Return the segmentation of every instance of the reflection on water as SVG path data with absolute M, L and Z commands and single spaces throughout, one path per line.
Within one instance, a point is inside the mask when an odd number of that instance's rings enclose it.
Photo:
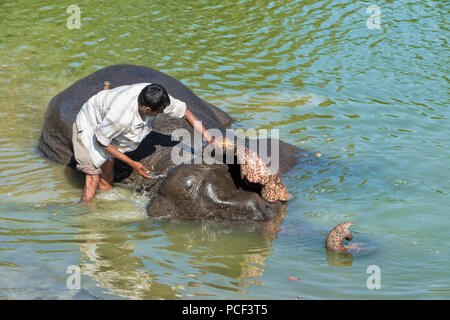
M 0 106 L 0 298 L 160 298 L 181 299 L 202 297 L 231 299 L 266 298 L 277 299 L 324 298 L 449 298 L 448 261 L 450 254 L 450 234 L 447 217 L 449 198 L 448 81 L 447 9 L 443 1 L 378 1 L 382 14 L 380 31 L 366 28 L 368 3 L 357 1 L 247 1 L 215 3 L 191 1 L 108 3 L 81 1 L 81 30 L 66 29 L 67 1 L 16 1 L 2 1 L 0 11 Z M 222 225 L 195 223 L 166 224 L 148 220 L 145 215 L 146 196 L 122 185 L 98 196 L 92 208 L 78 205 L 83 180 L 77 173 L 45 160 L 36 150 L 46 105 L 52 97 L 78 79 L 102 67 L 119 63 L 130 63 L 157 68 L 182 81 L 203 98 L 230 113 L 237 120 L 232 126 L 248 129 L 280 129 L 280 138 L 307 150 L 296 168 L 285 175 L 284 181 L 295 198 L 287 205 L 285 220 L 261 230 Z M 322 245 L 329 230 L 343 220 L 356 223 L 362 242 L 373 243 L 377 250 L 370 254 L 329 258 Z M 82 290 L 73 292 L 65 287 L 67 266 L 82 265 Z M 379 265 L 382 275 L 381 290 L 366 290 L 367 266 Z M 299 283 L 285 277 L 301 278 Z
M 94 219 L 87 219 L 83 216 L 81 219 L 77 219 L 80 223 L 78 233 L 75 238 L 83 241 L 78 245 L 81 253 L 80 260 L 81 273 L 89 276 L 96 280 L 99 286 L 113 294 L 134 299 L 175 299 L 175 293 L 170 286 L 157 282 L 157 275 L 151 273 L 151 270 L 147 270 L 141 258 L 133 255 L 136 250 L 136 245 L 138 241 L 143 239 L 135 240 L 129 239 L 129 234 L 123 229 L 123 224 L 118 224 L 115 229 L 112 225 L 99 222 Z M 150 232 L 150 230 L 146 230 L 142 233 Z
M 333 267 L 348 267 L 346 268 L 352 267 L 353 261 L 354 259 L 353 254 L 346 252 L 343 253 L 333 252 L 326 250 L 326 256 L 328 264 Z
M 265 259 L 271 255 L 271 243 L 278 230 L 282 219 L 259 226 L 232 226 L 217 222 L 187 223 L 149 223 L 146 218 L 125 227 L 122 223 L 91 213 L 76 216 L 78 232 L 75 238 L 81 240 L 78 245 L 81 254 L 80 261 L 81 273 L 87 275 L 96 280 L 98 284 L 112 294 L 133 299 L 170 299 L 204 297 L 222 297 L 212 293 L 216 289 L 244 293 L 249 286 L 261 284 L 260 279 L 264 273 Z M 210 288 L 209 293 L 197 289 L 205 286 Z M 135 255 L 136 251 L 141 252 L 139 256 Z
M 9 290 L 3 297 L 28 298 L 72 298 L 89 299 L 119 297 L 138 299 L 171 299 L 205 297 L 224 298 L 224 292 L 248 293 L 246 289 L 254 285 L 263 285 L 260 278 L 264 275 L 265 259 L 272 254 L 272 241 L 279 230 L 282 219 L 261 225 L 236 226 L 213 222 L 163 223 L 149 220 L 140 211 L 124 205 L 126 195 L 130 195 L 130 190 L 122 189 L 114 200 L 105 200 L 101 197 L 95 200 L 95 211 L 84 205 L 38 204 L 31 207 L 2 207 L 2 212 L 11 212 L 12 208 L 20 209 L 23 214 L 21 219 L 6 216 L 2 217 L 4 227 L 0 235 L 5 241 L 1 242 L 3 259 L 0 266 L 7 277 L 2 280 L 4 288 Z M 82 277 L 82 290 L 76 291 L 65 289 L 66 269 L 72 265 L 80 265 Z M 15 250 L 28 252 L 27 256 L 16 257 Z M 32 215 L 40 214 L 41 220 L 31 220 Z M 26 262 L 31 259 L 35 262 L 31 266 Z M 50 256 L 59 257 L 49 261 Z M 46 212 L 52 213 L 43 219 Z M 20 263 L 10 262 L 10 258 Z

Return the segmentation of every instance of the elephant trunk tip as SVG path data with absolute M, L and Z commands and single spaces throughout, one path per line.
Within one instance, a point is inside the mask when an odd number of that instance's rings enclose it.
M 331 251 L 338 252 L 345 252 L 349 251 L 343 246 L 343 240 L 352 240 L 353 236 L 349 228 L 355 224 L 349 222 L 345 222 L 338 225 L 333 229 L 329 233 L 327 237 L 325 245 L 326 249 Z

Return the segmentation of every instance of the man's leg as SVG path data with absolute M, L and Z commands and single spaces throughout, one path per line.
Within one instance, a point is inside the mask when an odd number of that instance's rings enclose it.
M 94 198 L 95 194 L 100 182 L 100 178 L 99 175 L 92 175 L 86 174 L 86 177 L 84 189 L 81 199 L 81 201 L 88 201 Z
M 102 170 L 100 168 L 96 168 L 91 159 L 90 158 L 88 150 L 86 149 L 81 140 L 76 123 L 73 124 L 72 140 L 74 153 L 74 157 L 77 163 L 77 169 L 82 172 L 86 174 L 85 184 L 82 196 L 80 201 L 88 201 L 95 197 L 96 191 L 99 186 L 100 182 L 100 174 L 102 174 Z
M 108 190 L 112 188 L 114 179 L 114 164 L 113 159 L 109 159 L 111 160 L 108 160 L 101 166 L 102 174 L 100 174 L 100 180 L 99 189 L 102 190 Z

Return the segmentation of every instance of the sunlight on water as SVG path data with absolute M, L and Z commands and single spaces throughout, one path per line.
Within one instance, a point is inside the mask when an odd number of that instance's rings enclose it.
M 448 7 L 444 1 L 380 1 L 381 29 L 367 29 L 367 7 L 373 3 L 362 1 L 245 1 L 211 4 L 204 1 L 136 2 L 113 2 L 106 4 L 81 0 L 81 29 L 67 29 L 67 1 L 15 1 L 0 3 L 0 97 L 0 299 L 218 299 L 267 299 L 368 298 L 381 299 L 418 298 L 449 299 L 450 291 L 448 264 L 450 256 L 450 230 L 448 220 L 450 176 L 449 165 Z M 201 222 L 163 223 L 146 218 L 146 195 L 122 185 L 98 195 L 90 207 L 79 204 L 83 181 L 79 174 L 45 159 L 36 151 L 45 109 L 51 98 L 73 82 L 103 67 L 119 63 L 143 65 L 161 70 L 183 82 L 199 96 L 229 113 L 236 121 L 231 127 L 249 129 L 278 129 L 282 139 L 306 151 L 296 167 L 283 178 L 293 196 L 281 224 L 273 223 L 264 228 Z M 326 234 L 343 220 L 355 222 L 353 242 L 365 243 L 371 250 L 355 256 L 328 256 L 323 248 Z M 369 265 L 379 265 L 382 275 L 382 290 L 369 290 L 366 285 Z M 66 286 L 68 266 L 80 265 L 82 289 L 69 291 Z

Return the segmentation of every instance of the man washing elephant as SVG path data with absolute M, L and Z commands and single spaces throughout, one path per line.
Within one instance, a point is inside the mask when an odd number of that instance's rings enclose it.
M 87 175 L 81 201 L 88 201 L 94 197 L 97 189 L 107 190 L 112 188 L 114 177 L 114 170 L 113 159 L 116 158 L 131 166 L 137 173 L 146 178 L 150 178 L 149 172 L 142 163 L 133 160 L 123 153 L 136 149 L 144 138 L 150 133 L 152 122 L 155 116 L 161 113 L 165 113 L 175 118 L 185 118 L 209 143 L 213 143 L 216 148 L 232 147 L 241 165 L 241 178 L 246 177 L 248 181 L 262 185 L 262 195 L 268 202 L 285 201 L 289 199 L 290 195 L 278 176 L 270 172 L 258 155 L 244 146 L 237 146 L 226 138 L 220 139 L 214 139 L 198 119 L 186 108 L 186 104 L 182 101 L 170 96 L 164 87 L 158 84 L 142 83 L 121 86 L 111 90 L 103 90 L 89 99 L 83 106 L 77 116 L 73 126 L 72 141 L 77 168 Z
M 97 189 L 107 190 L 112 188 L 114 177 L 114 157 L 128 164 L 142 176 L 146 178 L 151 178 L 148 171 L 142 163 L 133 160 L 124 154 L 137 148 L 142 140 L 150 133 L 153 119 L 157 114 L 164 113 L 176 118 L 184 118 L 195 128 L 211 143 L 213 140 L 201 123 L 186 107 L 185 103 L 169 95 L 162 85 L 146 83 L 138 83 L 119 87 L 109 90 L 104 90 L 93 96 L 84 104 L 77 116 L 74 124 L 72 140 L 74 149 L 74 157 L 77 163 L 77 169 L 86 174 L 85 185 L 81 200 L 88 201 L 94 197 Z
M 258 145 L 266 145 L 272 156 L 275 151 L 279 156 L 274 158 L 278 169 L 267 176 L 257 173 L 265 165 L 253 157 L 253 150 L 246 151 L 238 141 L 229 143 L 220 136 L 237 137 L 227 135 L 232 131 L 227 131 L 233 120 L 227 113 L 201 98 L 179 81 L 160 71 L 142 66 L 126 65 L 114 65 L 99 70 L 75 82 L 52 98 L 44 115 L 43 129 L 39 142 L 39 149 L 45 157 L 60 164 L 75 167 L 77 163 L 80 170 L 85 162 L 79 154 L 88 156 L 87 164 L 98 172 L 92 172 L 98 177 L 87 177 L 89 190 L 83 193 L 83 199 L 94 198 L 97 188 L 110 188 L 113 180 L 125 184 L 131 184 L 147 192 L 148 201 L 146 211 L 150 217 L 169 220 L 176 219 L 247 221 L 269 221 L 278 216 L 284 206 L 285 193 L 279 191 L 284 187 L 278 175 L 283 174 L 295 166 L 302 151 L 296 147 L 277 139 L 271 138 L 245 138 L 245 143 L 252 149 L 250 142 L 256 140 Z M 178 163 L 172 159 L 172 155 L 177 153 L 181 145 L 188 145 L 194 140 L 180 141 L 176 138 L 180 129 L 194 135 L 199 130 L 208 142 L 212 142 L 216 150 L 214 163 L 195 163 L 197 155 L 210 157 L 211 148 L 204 145 L 191 151 L 191 162 Z M 138 101 L 140 93 L 147 85 L 158 83 L 167 91 L 169 98 L 158 116 L 149 116 Z M 115 109 L 113 102 L 120 94 L 137 85 L 133 94 L 124 96 L 127 103 L 118 103 L 118 112 L 111 120 L 111 129 L 118 136 L 103 134 L 104 142 L 94 134 L 103 130 L 100 125 L 110 116 L 108 111 Z M 137 166 L 137 161 L 142 164 L 144 175 L 150 175 L 146 168 L 152 171 L 153 179 L 144 179 L 137 169 L 131 171 L 129 165 L 121 161 L 109 161 L 124 154 L 129 158 L 128 163 Z M 217 151 L 226 146 L 235 153 L 234 163 L 222 163 Z M 177 113 L 178 117 L 169 117 L 173 102 L 184 106 L 184 115 Z M 85 110 L 89 110 L 91 122 L 79 121 Z M 103 85 L 106 80 L 111 81 L 112 90 L 104 90 Z M 114 148 L 121 152 L 117 157 L 106 150 Z M 125 128 L 135 123 L 127 132 L 136 136 L 130 140 Z M 130 112 L 122 111 L 128 104 L 134 106 Z M 88 108 L 90 102 L 102 104 Z M 74 123 L 76 123 L 75 138 L 79 142 L 74 143 Z M 194 115 L 202 122 L 195 124 Z M 97 159 L 90 155 L 96 151 Z M 215 138 L 210 136 L 214 128 Z M 189 155 L 190 149 L 182 155 Z M 126 148 L 123 143 L 132 145 Z M 261 152 L 265 158 L 268 153 Z

